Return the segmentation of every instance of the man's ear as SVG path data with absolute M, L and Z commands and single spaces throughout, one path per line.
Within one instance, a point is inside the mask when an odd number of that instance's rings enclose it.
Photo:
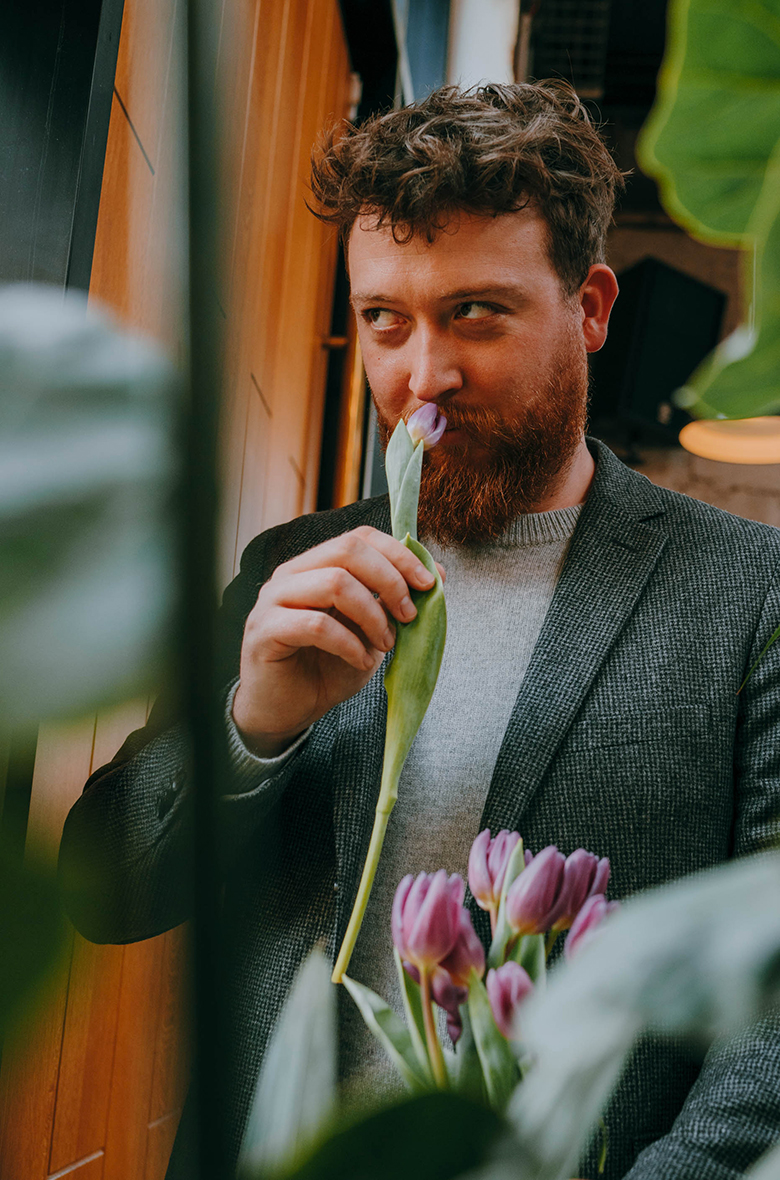
M 610 313 L 618 293 L 618 283 L 614 273 L 606 264 L 596 264 L 590 268 L 585 281 L 580 289 L 579 299 L 582 312 L 582 324 L 583 336 L 587 352 L 597 352 L 603 345 L 607 336 L 607 330 Z

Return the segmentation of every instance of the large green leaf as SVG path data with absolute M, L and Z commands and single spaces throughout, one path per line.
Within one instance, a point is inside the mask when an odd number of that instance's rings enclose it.
M 742 417 L 775 410 L 780 406 L 780 352 L 777 341 L 780 326 L 778 256 L 778 141 L 780 137 L 780 0 L 673 0 L 670 6 L 668 48 L 659 78 L 657 101 L 639 139 L 637 156 L 642 169 L 657 180 L 664 206 L 692 235 L 716 244 L 746 246 L 745 301 L 754 296 L 755 333 L 743 329 L 696 373 L 680 402 L 699 416 Z M 756 272 L 755 292 L 752 273 L 754 249 Z
M 177 406 L 171 367 L 152 343 L 119 328 L 107 315 L 86 306 L 86 296 L 64 297 L 59 289 L 20 284 L 0 288 L 0 721 L 4 726 L 55 714 L 75 714 L 96 704 L 151 690 L 162 671 L 174 585 L 174 551 L 170 531 L 170 500 L 174 473 L 173 418 Z
M 420 1096 L 394 1106 L 387 1107 L 338 1131 L 307 1161 L 288 1175 L 296 1180 L 400 1180 L 423 1177 L 427 1180 L 453 1180 L 487 1161 L 507 1130 L 504 1122 L 491 1109 L 457 1094 L 440 1092 Z
M 524 1151 L 516 1180 L 563 1180 L 575 1174 L 576 1163 L 591 1136 L 603 1107 L 639 1034 L 645 1030 L 694 1037 L 702 1044 L 739 1028 L 748 1020 L 776 1003 L 780 994 L 780 857 L 774 854 L 736 862 L 631 899 L 571 961 L 552 973 L 546 993 L 534 995 L 523 1008 L 523 1041 L 534 1063 L 512 1098 L 508 1112 Z
M 240 1154 L 238 1169 L 241 1178 L 276 1175 L 296 1165 L 328 1125 L 335 1107 L 337 1071 L 337 1058 L 335 990 L 330 982 L 330 966 L 322 951 L 315 949 L 301 967 L 273 1034 L 257 1084 Z

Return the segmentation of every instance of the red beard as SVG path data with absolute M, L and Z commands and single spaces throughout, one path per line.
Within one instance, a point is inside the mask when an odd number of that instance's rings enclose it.
M 585 355 L 572 352 L 553 374 L 539 397 L 530 397 L 522 409 L 511 417 L 503 417 L 493 409 L 459 404 L 456 397 L 440 406 L 450 426 L 466 433 L 468 444 L 436 447 L 425 455 L 422 471 L 417 529 L 421 538 L 431 538 L 442 546 L 479 544 L 496 540 L 520 514 L 535 511 L 565 478 L 585 429 L 587 414 L 588 371 Z M 380 436 L 384 450 L 392 427 L 379 416 Z

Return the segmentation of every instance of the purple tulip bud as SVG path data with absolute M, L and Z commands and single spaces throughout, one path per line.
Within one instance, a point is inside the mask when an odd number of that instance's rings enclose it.
M 580 910 L 573 922 L 565 943 L 564 952 L 567 959 L 577 954 L 583 944 L 589 941 L 606 916 L 619 908 L 619 903 L 615 901 L 609 903 L 602 894 L 596 894 L 589 897 Z
M 608 858 L 599 859 L 593 854 L 579 848 L 566 859 L 561 890 L 557 902 L 549 916 L 549 929 L 556 934 L 569 928 L 587 899 L 596 894 L 605 892 L 610 872 L 610 866 Z
M 514 961 L 510 960 L 498 968 L 489 970 L 486 981 L 486 987 L 495 1023 L 502 1035 L 511 1040 L 517 1039 L 517 1012 L 519 1007 L 534 988 L 533 982 L 524 968 Z
M 452 950 L 459 932 L 459 917 L 465 890 L 463 879 L 457 873 L 448 878 L 445 869 L 433 874 L 420 873 L 415 880 L 409 874 L 400 882 L 394 898 L 391 921 L 393 941 L 402 959 L 409 962 L 421 972 L 435 966 Z
M 469 856 L 468 869 L 468 880 L 471 891 L 479 907 L 492 913 L 497 912 L 507 866 L 512 853 L 520 838 L 519 833 L 502 830 L 492 839 L 489 829 L 485 829 L 474 839 Z
M 447 1013 L 447 1027 L 452 1043 L 456 1043 L 462 1031 L 462 1019 L 460 1013 L 460 1006 L 468 1000 L 468 988 L 457 984 L 450 974 L 442 965 L 435 969 L 432 979 L 432 994 L 434 1001 Z
M 485 968 L 485 954 L 483 946 L 474 929 L 469 911 L 461 907 L 459 918 L 459 930 L 454 946 L 447 956 L 441 960 L 440 966 L 446 970 L 452 978 L 454 983 L 460 987 L 468 987 L 471 971 L 475 970 L 481 979 Z
M 565 859 L 555 846 L 548 846 L 535 856 L 510 886 L 506 899 L 506 918 L 513 931 L 519 935 L 545 933 L 549 928 L 549 916 L 558 901 L 563 883 Z
M 438 443 L 446 430 L 447 422 L 446 418 L 441 412 L 438 406 L 433 403 L 426 403 L 412 414 L 406 423 L 409 434 L 414 445 L 422 441 L 425 450 L 429 450 Z

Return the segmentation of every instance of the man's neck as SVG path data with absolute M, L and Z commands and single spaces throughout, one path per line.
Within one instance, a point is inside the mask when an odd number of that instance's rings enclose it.
M 541 512 L 577 506 L 583 503 L 586 498 L 595 474 L 595 463 L 583 435 L 572 459 L 556 484 L 530 511 Z

